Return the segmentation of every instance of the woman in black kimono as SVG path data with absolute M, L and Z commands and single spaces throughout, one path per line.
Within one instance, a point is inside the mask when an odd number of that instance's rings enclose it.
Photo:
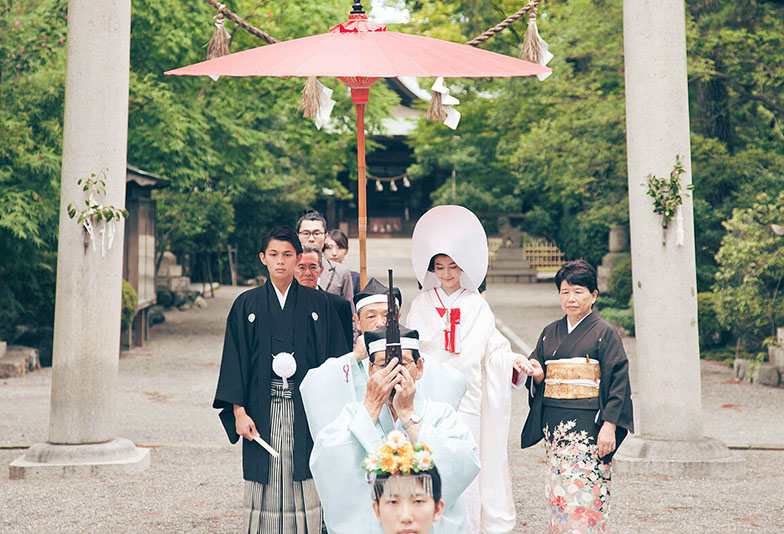
M 555 279 L 565 317 L 545 327 L 530 359 L 534 369 L 527 381 L 530 411 L 521 436 L 521 445 L 524 449 L 545 439 L 547 455 L 547 490 L 550 512 L 550 533 L 579 532 L 583 533 L 606 532 L 610 499 L 611 459 L 626 434 L 633 431 L 633 417 L 627 358 L 620 337 L 613 327 L 591 309 L 598 295 L 596 269 L 582 259 L 564 264 Z

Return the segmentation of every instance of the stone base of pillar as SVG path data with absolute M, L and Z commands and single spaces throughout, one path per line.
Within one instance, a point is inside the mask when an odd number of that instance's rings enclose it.
M 657 440 L 636 436 L 629 436 L 624 442 L 613 459 L 613 469 L 616 473 L 700 478 L 706 477 L 730 478 L 744 475 L 746 471 L 745 459 L 733 452 L 721 441 L 710 438 L 688 441 Z
M 9 467 L 11 480 L 17 480 L 35 478 L 61 478 L 103 476 L 114 473 L 135 473 L 143 471 L 149 466 L 150 460 L 149 449 L 136 447 L 133 442 L 121 437 L 105 443 L 77 445 L 62 445 L 47 443 L 36 443 L 29 448 L 24 455 L 12 462 Z

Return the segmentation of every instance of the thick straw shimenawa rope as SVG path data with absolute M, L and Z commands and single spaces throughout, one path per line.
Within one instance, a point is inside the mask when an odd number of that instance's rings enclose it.
M 495 26 L 487 30 L 478 36 L 464 44 L 472 46 L 478 46 L 490 38 L 499 33 L 514 22 L 524 16 L 529 11 L 536 8 L 543 0 L 530 0 L 524 7 Z
M 497 25 L 489 29 L 473 39 L 464 43 L 471 46 L 478 46 L 504 29 L 523 16 L 530 10 L 536 8 L 543 0 L 532 0 L 514 14 L 508 17 Z M 205 0 L 206 2 L 225 14 L 225 16 L 250 33 L 272 44 L 280 41 L 265 32 L 253 26 L 221 4 L 215 0 Z
M 279 42 L 278 40 L 260 29 L 253 26 L 220 3 L 215 0 L 204 0 L 209 4 L 217 9 L 219 13 L 223 13 L 225 17 L 229 19 L 250 33 L 260 38 L 270 44 L 273 44 Z

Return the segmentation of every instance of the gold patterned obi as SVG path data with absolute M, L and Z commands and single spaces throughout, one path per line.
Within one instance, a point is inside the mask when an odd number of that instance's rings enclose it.
M 585 357 L 581 358 L 556 359 L 545 361 L 546 371 L 544 397 L 558 399 L 574 399 L 595 398 L 599 396 L 600 372 L 599 361 Z

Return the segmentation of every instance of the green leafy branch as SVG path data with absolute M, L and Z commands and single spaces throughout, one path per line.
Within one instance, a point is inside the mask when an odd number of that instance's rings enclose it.
M 678 207 L 682 205 L 683 199 L 682 195 L 688 195 L 688 193 L 682 193 L 682 188 L 680 180 L 685 171 L 680 160 L 680 156 L 676 154 L 676 162 L 670 174 L 669 179 L 665 178 L 659 178 L 651 173 L 646 177 L 648 189 L 646 194 L 653 198 L 654 206 L 654 213 L 662 215 L 662 227 L 666 230 L 670 222 L 677 212 Z M 694 190 L 694 184 L 690 184 L 686 186 L 686 190 Z
M 128 217 L 129 211 L 111 205 L 107 206 L 99 203 L 95 197 L 102 195 L 106 196 L 106 167 L 97 174 L 92 172 L 89 178 L 80 178 L 77 182 L 78 185 L 82 186 L 82 190 L 88 194 L 88 198 L 84 201 L 86 208 L 78 211 L 73 203 L 69 203 L 67 207 L 69 218 L 73 219 L 77 217 L 77 223 L 82 224 L 103 221 L 109 222 L 115 220 L 118 222 Z

